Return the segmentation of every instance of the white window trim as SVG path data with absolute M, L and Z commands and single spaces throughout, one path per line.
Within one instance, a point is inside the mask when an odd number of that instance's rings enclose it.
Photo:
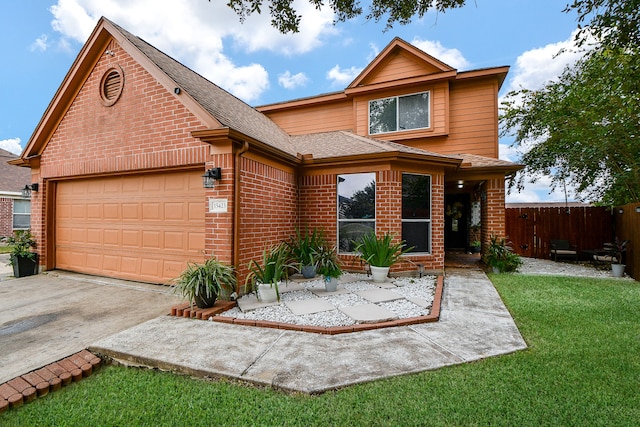
M 409 222 L 414 223 L 428 223 L 428 230 L 429 234 L 428 247 L 429 245 L 428 251 L 424 252 L 408 252 L 403 256 L 419 256 L 430 255 L 433 253 L 432 248 L 432 243 L 433 239 L 432 230 L 433 202 L 433 176 L 430 174 L 424 174 L 408 172 L 402 172 L 402 176 L 407 175 L 414 175 L 427 176 L 430 178 L 429 199 L 429 219 L 406 219 L 402 218 L 402 212 L 401 215 L 401 223 Z
M 431 92 L 430 90 L 424 91 L 389 97 L 374 99 L 368 101 L 368 109 L 367 114 L 368 123 L 367 127 L 368 135 L 381 135 L 402 132 L 407 132 L 419 130 L 431 129 Z M 399 113 L 399 101 L 396 102 L 396 130 L 384 132 L 371 133 L 371 103 L 387 99 L 391 99 L 395 98 L 397 101 L 400 98 L 423 94 L 428 94 L 428 102 L 429 108 L 427 117 L 428 125 L 425 127 L 406 129 L 398 129 Z
M 30 220 L 29 223 L 31 223 L 31 201 L 27 199 L 14 199 L 12 202 L 11 206 L 12 210 L 11 224 L 12 230 L 26 230 L 30 229 L 30 225 L 29 227 L 19 228 L 21 227 L 15 227 L 15 217 L 16 215 L 23 216 L 28 216 Z M 15 205 L 16 201 L 25 201 L 30 203 L 30 211 L 27 213 L 15 212 Z
M 341 255 L 357 255 L 357 252 L 346 252 L 340 251 L 340 222 L 373 222 L 374 224 L 373 231 L 377 234 L 377 201 L 378 197 L 377 186 L 377 173 L 373 172 L 376 186 L 375 188 L 374 219 L 347 219 L 349 218 L 341 219 L 340 216 L 340 194 L 338 188 L 338 177 L 342 175 L 347 175 L 360 174 L 360 172 L 354 173 L 348 173 L 336 174 L 336 227 L 336 252 Z M 361 172 L 362 173 L 371 173 L 369 172 Z

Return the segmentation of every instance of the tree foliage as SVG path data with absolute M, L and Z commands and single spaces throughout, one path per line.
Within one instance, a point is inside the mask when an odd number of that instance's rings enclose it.
M 446 10 L 463 6 L 467 0 L 372 0 L 366 18 L 379 22 L 386 16 L 387 28 L 391 28 L 395 23 L 408 24 L 415 16 L 422 17 L 430 10 L 445 12 Z M 236 12 L 242 21 L 252 14 L 262 12 L 263 7 L 268 7 L 272 25 L 282 33 L 299 32 L 301 16 L 294 7 L 294 0 L 229 0 L 227 5 Z M 363 14 L 363 9 L 359 0 L 331 0 L 327 3 L 323 0 L 307 0 L 318 10 L 329 6 L 335 13 L 337 22 L 343 22 Z
M 551 177 L 553 186 L 571 184 L 575 186 L 579 197 L 603 204 L 616 205 L 640 200 L 640 57 L 639 45 L 640 39 L 640 0 L 576 0 L 565 8 L 565 12 L 574 11 L 578 14 L 578 23 L 589 22 L 578 34 L 578 45 L 583 46 L 592 36 L 598 44 L 571 68 L 566 69 L 557 81 L 547 83 L 543 88 L 534 91 L 525 89 L 509 93 L 503 103 L 502 122 L 504 131 L 516 134 L 515 145 L 532 147 L 522 158 L 526 166 L 517 179 L 517 186 L 522 188 L 526 175 L 544 174 Z
M 566 69 L 559 79 L 536 91 L 524 90 L 510 93 L 503 104 L 502 123 L 505 130 L 515 132 L 516 145 L 533 145 L 521 160 L 526 166 L 516 182 L 521 188 L 527 175 L 541 174 L 552 176 L 553 185 L 573 184 L 582 198 L 608 205 L 617 205 L 640 200 L 640 55 L 618 49 L 598 49 L 580 61 L 572 69 Z
M 640 45 L 640 0 L 575 0 L 565 7 L 565 12 L 575 11 L 578 15 L 578 21 L 580 30 L 578 37 L 581 46 L 592 35 L 604 45 L 613 48 L 630 49 L 637 50 Z M 587 26 L 583 26 L 583 22 L 588 22 Z

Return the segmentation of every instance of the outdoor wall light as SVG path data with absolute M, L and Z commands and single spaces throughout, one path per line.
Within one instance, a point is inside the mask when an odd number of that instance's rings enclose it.
M 202 175 L 203 181 L 203 187 L 209 189 L 214 188 L 215 184 L 215 180 L 221 180 L 221 168 L 211 168 L 206 171 L 204 175 Z
M 25 198 L 30 198 L 32 192 L 38 192 L 39 187 L 39 183 L 33 183 L 30 185 L 25 185 L 25 186 L 22 190 L 22 196 Z
M 457 185 L 458 189 L 462 189 L 464 186 L 464 181 L 462 180 L 458 180 Z

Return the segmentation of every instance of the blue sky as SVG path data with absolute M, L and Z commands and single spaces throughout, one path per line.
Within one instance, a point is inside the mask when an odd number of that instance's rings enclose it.
M 441 13 L 431 13 L 409 25 L 397 25 L 385 32 L 385 25 L 361 18 L 332 26 L 333 16 L 330 10 L 317 11 L 304 0 L 296 0 L 303 17 L 300 34 L 282 35 L 270 27 L 269 16 L 254 15 L 241 24 L 234 13 L 225 6 L 225 0 L 30 0 L 0 2 L 0 54 L 3 59 L 0 74 L 2 93 L 0 100 L 0 147 L 16 153 L 24 147 L 79 51 L 98 20 L 103 15 L 167 53 L 252 105 L 260 105 L 341 90 L 396 36 L 416 45 L 431 55 L 460 70 L 509 65 L 511 69 L 499 96 L 503 96 L 511 89 L 521 87 L 532 89 L 557 76 L 565 66 L 578 58 L 580 54 L 569 52 L 556 57 L 560 48 L 570 48 L 577 25 L 575 13 L 563 13 L 565 1 L 541 0 L 471 0 L 462 8 Z M 547 177 L 541 177 L 538 183 L 527 186 L 523 192 L 509 195 L 507 201 L 564 201 L 564 192 L 549 193 Z M 501 158 L 517 162 L 518 155 L 507 140 L 501 140 Z

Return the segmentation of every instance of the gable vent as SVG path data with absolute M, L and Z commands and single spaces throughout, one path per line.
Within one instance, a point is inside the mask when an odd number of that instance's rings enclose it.
M 103 76 L 100 87 L 100 93 L 104 106 L 110 106 L 115 104 L 121 95 L 124 83 L 124 79 L 122 70 L 117 68 L 110 68 Z

